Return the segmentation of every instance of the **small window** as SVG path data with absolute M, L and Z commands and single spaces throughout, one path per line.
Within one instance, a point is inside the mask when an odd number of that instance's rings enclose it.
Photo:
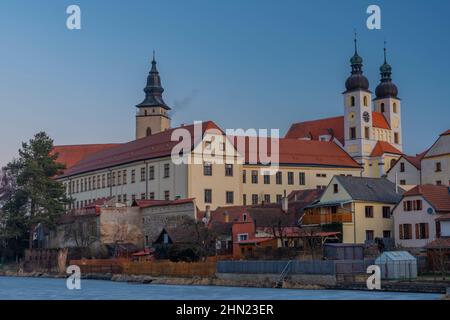
M 135 183 L 135 171 L 134 168 L 131 172 L 131 183 Z
M 210 189 L 205 189 L 204 192 L 204 202 L 207 203 L 212 203 L 212 190 Z
M 400 185 L 406 185 L 406 180 L 402 179 L 400 181 Z
M 225 176 L 232 177 L 233 175 L 233 164 L 225 164 Z
M 276 184 L 281 185 L 282 183 L 282 172 L 280 171 L 279 170 L 276 174 Z
M 281 194 L 277 194 L 276 197 L 276 201 L 277 203 L 281 203 L 283 196 Z
M 252 170 L 251 175 L 252 184 L 257 184 L 258 182 L 258 171 L 256 170 Z
M 364 106 L 368 106 L 368 97 L 366 96 L 364 96 L 363 100 Z
M 232 191 L 226 191 L 226 203 L 229 204 L 233 204 L 234 202 L 234 192 Z
M 141 181 L 145 181 L 146 179 L 146 168 L 144 167 L 142 167 L 140 171 L 140 179 Z
M 365 127 L 364 129 L 365 135 L 365 139 L 370 139 L 370 129 L 369 127 Z
M 151 135 L 152 133 L 152 131 L 150 127 L 149 126 L 146 130 L 146 135 L 147 137 Z
M 293 185 L 294 183 L 294 173 L 292 172 L 288 172 L 288 185 Z
M 400 164 L 400 172 L 405 172 L 405 164 L 406 163 L 402 162 Z
M 155 193 L 154 192 L 150 192 L 149 195 L 149 200 L 155 200 Z M 145 193 L 144 196 L 145 198 Z
M 351 127 L 349 128 L 350 140 L 355 140 L 356 138 L 356 127 Z
M 268 185 L 269 183 L 270 185 L 270 175 L 266 173 L 265 175 L 264 173 L 264 184 Z
M 246 182 L 246 170 L 243 170 L 242 175 L 242 180 L 245 185 Z
M 394 142 L 395 144 L 399 144 L 400 139 L 399 138 L 399 133 L 395 132 L 394 135 Z
M 243 205 L 246 206 L 247 204 L 247 195 L 245 194 L 243 194 Z
M 366 230 L 366 241 L 373 241 L 374 239 L 374 231 L 372 230 Z
M 441 186 L 442 185 L 442 181 L 441 180 L 437 180 L 436 183 L 437 186 Z
M 383 233 L 383 238 L 391 238 L 391 231 L 389 230 L 384 230 Z
M 339 188 L 338 184 L 333 184 L 333 191 L 335 194 L 339 192 Z
M 396 113 L 398 112 L 397 103 L 394 102 L 393 105 L 393 112 Z
M 212 176 L 212 164 L 209 162 L 205 162 L 203 166 L 203 170 L 204 176 Z
M 304 185 L 306 184 L 305 173 L 306 172 L 299 172 L 299 185 Z
M 244 241 L 248 240 L 248 234 L 239 234 L 238 237 L 238 241 Z
M 435 165 L 435 172 L 440 172 L 442 171 L 441 162 L 436 162 Z
M 169 178 L 170 176 L 170 164 L 164 164 L 164 178 Z
M 164 190 L 164 200 L 168 201 L 169 199 L 170 201 L 170 191 L 166 190 L 165 192 Z
M 351 96 L 350 99 L 350 106 L 354 107 L 356 103 L 356 100 L 354 96 Z
M 145 193 L 141 193 L 141 200 L 145 200 L 146 198 L 146 194 Z
M 252 194 L 252 205 L 257 205 L 258 203 L 258 195 L 256 194 Z
M 265 194 L 264 197 L 264 201 L 267 205 L 267 203 L 271 203 L 271 198 L 270 194 Z
M 150 166 L 149 169 L 149 180 L 154 180 L 155 178 L 155 171 L 154 166 Z
M 380 104 L 380 109 L 381 113 L 384 113 L 385 111 L 385 104 L 383 103 Z
M 365 206 L 365 217 L 368 218 L 373 218 L 373 206 Z
M 383 206 L 382 209 L 382 214 L 383 218 L 388 219 L 392 218 L 391 217 L 391 211 L 389 206 Z

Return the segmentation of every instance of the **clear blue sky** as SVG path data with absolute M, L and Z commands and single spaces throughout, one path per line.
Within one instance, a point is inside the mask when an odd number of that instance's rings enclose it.
M 173 109 L 173 125 L 200 120 L 214 120 L 224 128 L 279 128 L 283 135 L 292 123 L 343 114 L 341 93 L 350 70 L 348 61 L 353 52 L 353 28 L 359 32 L 359 50 L 364 60 L 364 68 L 373 92 L 379 79 L 378 69 L 382 62 L 383 39 L 387 38 L 389 61 L 393 67 L 393 78 L 398 87 L 403 103 L 402 111 L 405 151 L 411 154 L 422 151 L 433 143 L 439 134 L 450 127 L 450 1 L 428 0 L 365 1 L 361 0 L 331 1 L 198 0 L 178 1 L 46 1 L 2 0 L 0 4 L 0 133 L 1 139 L 0 164 L 4 164 L 15 155 L 21 141 L 28 140 L 36 131 L 45 130 L 60 144 L 123 142 L 134 138 L 135 105 L 143 99 L 143 89 L 150 66 L 151 51 L 155 49 L 165 92 L 165 100 Z M 66 7 L 71 4 L 79 4 L 82 11 L 82 31 L 66 30 Z M 366 9 L 369 4 L 379 4 L 382 10 L 382 30 L 369 31 L 366 27 Z

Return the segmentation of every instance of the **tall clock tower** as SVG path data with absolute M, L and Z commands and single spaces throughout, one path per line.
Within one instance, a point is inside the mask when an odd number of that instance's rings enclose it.
M 387 63 L 386 52 L 386 46 L 384 49 L 384 63 L 380 68 L 381 79 L 379 84 L 376 89 L 376 98 L 374 99 L 375 107 L 375 111 L 382 113 L 389 124 L 391 131 L 390 143 L 399 150 L 402 151 L 402 137 L 401 114 L 401 101 L 398 97 L 398 88 L 392 81 L 392 67 Z
M 138 108 L 136 116 L 136 140 L 153 134 L 161 132 L 170 128 L 171 124 L 170 123 L 171 120 L 168 113 L 172 109 L 163 101 L 162 93 L 165 91 L 161 85 L 161 80 L 156 65 L 155 55 L 153 53 L 152 66 L 147 79 L 147 83 L 144 89 L 145 95 L 144 101 L 135 106 Z
M 369 157 L 374 145 L 372 119 L 372 104 L 371 93 L 369 90 L 369 81 L 363 74 L 363 59 L 359 56 L 357 48 L 357 40 L 355 36 L 355 51 L 353 56 L 350 60 L 352 71 L 345 84 L 347 90 L 343 93 L 344 101 L 344 127 L 345 149 L 356 161 L 362 165 L 368 165 Z

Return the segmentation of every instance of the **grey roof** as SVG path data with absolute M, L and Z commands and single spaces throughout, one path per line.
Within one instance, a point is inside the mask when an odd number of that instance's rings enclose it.
M 394 204 L 400 201 L 404 192 L 399 186 L 397 194 L 395 184 L 385 178 L 371 178 L 348 176 L 335 176 L 337 180 L 350 195 L 353 200 L 374 201 L 372 202 L 390 203 Z

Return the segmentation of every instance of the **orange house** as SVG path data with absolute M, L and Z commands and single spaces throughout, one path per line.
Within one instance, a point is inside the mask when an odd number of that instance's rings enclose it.
M 252 252 L 255 247 L 265 247 L 269 246 L 273 248 L 277 248 L 277 239 L 272 237 L 256 237 L 256 230 L 254 220 L 250 217 L 248 213 L 243 213 L 241 219 L 232 225 L 232 227 L 233 259 L 240 259 L 244 258 L 247 252 Z

